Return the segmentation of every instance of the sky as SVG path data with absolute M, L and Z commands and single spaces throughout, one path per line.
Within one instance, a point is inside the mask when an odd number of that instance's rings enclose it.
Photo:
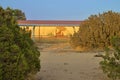
M 14 9 L 19 9 L 23 11 L 25 13 L 27 20 L 84 20 L 86 19 L 91 15 L 102 13 L 110 10 L 117 12 L 120 12 L 120 0 L 0 0 L 0 6 L 2 6 L 4 8 L 8 7 L 8 6 Z

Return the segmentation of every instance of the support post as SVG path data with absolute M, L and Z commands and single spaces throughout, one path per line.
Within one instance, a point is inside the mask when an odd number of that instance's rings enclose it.
M 75 26 L 73 26 L 73 30 L 75 34 L 76 33 Z
M 35 41 L 35 26 L 33 26 L 32 35 L 32 40 Z
M 39 27 L 39 42 L 40 40 L 40 25 Z

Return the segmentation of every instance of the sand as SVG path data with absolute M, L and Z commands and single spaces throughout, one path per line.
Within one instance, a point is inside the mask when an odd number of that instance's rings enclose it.
M 102 71 L 99 65 L 99 62 L 103 59 L 99 57 L 94 57 L 94 55 L 98 54 L 97 52 L 83 53 L 76 52 L 72 49 L 68 43 L 51 44 L 47 44 L 47 43 L 45 44 L 37 44 L 40 50 L 41 54 L 40 58 L 41 62 L 41 68 L 40 72 L 39 72 L 35 75 L 36 79 L 37 80 L 109 80 L 106 76 Z

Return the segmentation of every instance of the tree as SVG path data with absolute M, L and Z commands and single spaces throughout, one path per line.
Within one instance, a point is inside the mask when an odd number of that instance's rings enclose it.
M 14 11 L 13 9 L 13 16 L 15 16 L 17 20 L 26 20 L 25 13 L 24 13 L 20 10 L 19 9 L 15 9 Z
M 13 13 L 11 15 L 17 20 L 26 20 L 25 13 L 18 9 L 12 9 L 9 7 L 8 6 L 6 10 L 10 11 L 9 10 Z
M 107 12 L 105 12 L 101 14 L 96 15 L 92 15 L 86 20 L 82 23 L 81 23 L 79 31 L 75 33 L 71 36 L 71 44 L 75 47 L 80 46 L 90 48 L 88 49 L 103 48 L 103 49 L 107 46 L 111 46 L 111 42 L 110 41 L 111 37 L 116 36 L 120 36 L 120 13 L 109 11 Z
M 4 9 L 1 6 L 0 8 L 0 80 L 24 80 L 28 78 L 30 74 L 35 74 L 38 70 L 39 72 L 40 66 L 40 62 L 39 58 L 40 54 L 38 50 L 35 46 L 35 45 L 31 39 L 30 40 L 29 33 L 24 30 L 20 29 L 18 25 L 17 24 L 15 17 L 13 16 L 13 12 L 14 10 L 10 8 Z
M 113 51 L 111 51 L 108 47 L 106 50 L 106 54 L 101 57 L 104 59 L 104 60 L 100 62 L 102 68 L 104 72 L 105 73 L 109 76 L 108 77 L 113 79 L 114 80 L 120 79 L 120 38 L 118 37 L 113 37 L 111 41 L 113 49 Z

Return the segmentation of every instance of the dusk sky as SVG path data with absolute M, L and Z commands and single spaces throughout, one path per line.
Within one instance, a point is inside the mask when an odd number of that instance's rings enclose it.
M 120 0 L 0 0 L 0 6 L 2 6 L 4 8 L 8 7 L 8 6 L 14 9 L 21 9 L 24 13 L 25 11 L 26 16 L 28 20 L 82 20 L 87 19 L 90 15 L 95 14 L 101 13 L 111 10 L 116 12 L 120 12 Z

